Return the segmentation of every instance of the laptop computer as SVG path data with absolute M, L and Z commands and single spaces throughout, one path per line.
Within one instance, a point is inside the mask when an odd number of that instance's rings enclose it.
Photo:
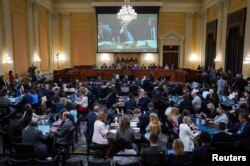
M 38 130 L 43 131 L 41 132 L 45 135 L 49 133 L 50 131 L 50 126 L 48 125 L 38 125 Z

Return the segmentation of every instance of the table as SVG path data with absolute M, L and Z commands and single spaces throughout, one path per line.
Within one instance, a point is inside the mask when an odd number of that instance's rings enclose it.
M 218 128 L 214 127 L 216 126 L 211 126 L 205 125 L 200 123 L 198 126 L 199 129 L 202 133 L 202 131 L 206 131 L 210 134 L 214 134 L 214 133 L 218 132 Z

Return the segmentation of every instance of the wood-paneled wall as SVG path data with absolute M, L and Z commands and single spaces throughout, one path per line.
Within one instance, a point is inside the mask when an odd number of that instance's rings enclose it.
M 96 63 L 96 20 L 95 13 L 72 13 L 70 17 L 70 23 L 71 43 L 70 41 L 71 46 L 71 50 L 72 66 L 85 65 L 91 65 Z
M 10 0 L 9 3 L 10 7 L 11 19 L 12 28 L 13 48 L 13 65 L 15 72 L 19 74 L 23 74 L 27 72 L 28 66 L 28 29 L 27 24 L 28 26 L 27 19 L 27 9 L 28 5 L 26 0 Z
M 49 51 L 48 34 L 48 10 L 45 8 L 41 6 L 39 6 L 38 14 L 39 24 L 39 43 L 41 63 L 41 70 L 44 71 L 49 70 Z

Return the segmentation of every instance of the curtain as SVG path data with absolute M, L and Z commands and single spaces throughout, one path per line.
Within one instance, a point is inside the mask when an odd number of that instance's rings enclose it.
M 215 67 L 214 58 L 215 60 L 216 48 L 216 41 L 215 41 L 213 36 L 215 35 L 213 34 L 209 34 L 207 37 L 206 43 L 205 56 L 205 64 L 206 68 L 208 66 L 210 66 L 214 68 Z
M 231 70 L 233 74 L 243 73 L 242 72 L 243 60 L 243 52 L 244 38 L 240 36 L 240 30 L 239 28 L 240 27 L 230 28 L 227 40 L 226 51 L 226 66 L 226 71 Z

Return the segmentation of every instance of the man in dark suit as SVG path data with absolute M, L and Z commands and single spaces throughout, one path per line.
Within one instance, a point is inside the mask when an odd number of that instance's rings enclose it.
M 106 41 L 110 41 L 112 40 L 111 27 L 110 29 L 109 25 L 105 25 L 101 23 L 98 25 L 98 41 L 101 42 Z
M 17 143 L 21 141 L 22 131 L 23 129 L 21 123 L 23 118 L 23 114 L 22 113 L 18 113 L 15 115 L 15 119 L 12 119 L 9 124 L 8 129 L 8 136 L 12 144 Z
M 160 166 L 165 164 L 165 162 L 166 156 L 165 158 L 166 153 L 166 149 L 158 144 L 158 135 L 156 134 L 151 134 L 150 137 L 150 147 L 143 150 L 142 153 L 142 165 L 153 166 Z
M 146 32 L 145 35 L 145 40 L 157 40 L 157 35 L 156 37 L 157 33 L 157 30 L 155 22 L 155 18 L 153 17 L 149 17 L 147 23 L 146 29 L 145 32 Z
M 246 110 L 242 110 L 239 115 L 239 120 L 240 124 L 237 126 L 228 130 L 230 132 L 232 132 L 233 137 L 234 141 L 235 139 L 234 146 L 235 149 L 250 150 L 250 127 L 249 112 Z
M 95 105 L 93 109 L 93 111 L 89 112 L 86 117 L 87 125 L 87 127 L 86 131 L 88 135 L 90 140 L 92 140 L 92 138 L 94 130 L 94 124 L 98 115 L 99 110 L 100 112 L 100 107 L 97 105 Z
M 47 136 L 43 135 L 42 131 L 40 131 L 37 129 L 37 125 L 38 121 L 36 120 L 32 120 L 32 121 L 28 127 L 22 132 L 22 143 L 26 143 L 31 144 L 33 145 L 36 156 L 45 157 L 47 154 L 47 145 L 45 143 L 46 139 L 47 141 Z
M 140 132 L 143 137 L 146 132 L 146 127 L 148 126 L 149 122 L 149 115 L 146 113 L 141 113 L 141 110 L 138 108 L 137 107 L 134 111 L 134 116 L 140 119 L 139 120 L 139 121 L 137 125 L 140 129 Z
M 210 145 L 211 137 L 209 133 L 207 132 L 202 132 L 199 137 L 202 145 L 200 145 L 202 146 L 195 149 L 194 150 L 192 154 L 192 158 L 194 166 L 195 165 L 207 165 L 207 164 L 209 160 L 208 156 L 209 157 L 210 155 L 208 154 L 215 152 L 215 148 L 214 148 Z
M 64 112 L 62 116 L 63 121 L 61 125 L 57 130 L 53 129 L 51 129 L 52 133 L 53 131 L 56 139 L 56 144 L 60 146 L 60 145 L 64 145 L 67 144 L 67 140 L 70 133 L 70 129 L 71 130 L 73 126 L 73 122 L 70 119 L 70 113 L 68 112 Z
M 9 86 L 8 85 L 8 82 L 7 81 L 4 77 L 4 75 L 1 75 L 0 78 L 0 88 L 5 87 Z
M 129 98 L 126 102 L 125 100 L 125 105 L 126 109 L 130 109 L 133 110 L 136 106 L 137 103 L 136 102 L 133 96 L 133 94 L 129 94 L 128 98 L 129 96 Z
M 147 94 L 147 92 L 144 92 L 144 94 L 140 94 L 139 97 L 139 101 L 138 105 L 139 105 L 142 112 L 147 111 L 148 111 L 148 104 L 153 101 L 152 100 Z
M 21 102 L 23 105 L 29 104 L 32 105 L 32 103 L 33 99 L 28 90 L 25 90 L 24 93 L 24 95 Z
M 214 134 L 212 137 L 211 145 L 214 146 L 216 146 L 214 145 L 218 142 L 233 142 L 233 138 L 231 134 L 230 134 L 225 131 L 226 129 L 226 124 L 224 122 L 220 122 L 219 125 L 219 132 Z

